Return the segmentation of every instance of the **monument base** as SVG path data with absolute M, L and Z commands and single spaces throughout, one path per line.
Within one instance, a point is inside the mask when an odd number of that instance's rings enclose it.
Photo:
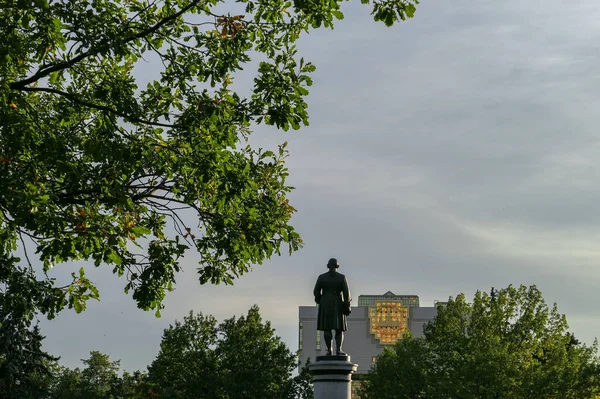
M 313 375 L 314 383 L 314 399 L 351 399 L 351 375 L 357 370 L 358 364 L 353 364 L 350 360 L 350 356 L 337 356 L 332 355 L 328 356 L 318 356 L 315 363 L 309 364 L 309 372 Z

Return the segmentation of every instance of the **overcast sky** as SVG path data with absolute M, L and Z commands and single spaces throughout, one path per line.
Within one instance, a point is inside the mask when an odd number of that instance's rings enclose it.
M 290 197 L 298 212 L 293 221 L 307 245 L 291 257 L 275 258 L 238 280 L 234 287 L 199 286 L 195 273 L 197 259 L 191 254 L 183 262 L 185 272 L 178 276 L 176 291 L 168 295 L 162 319 L 136 308 L 132 299 L 122 293 L 123 284 L 105 267 L 87 272 L 101 288 L 102 302 L 91 302 L 83 314 L 66 311 L 52 321 L 43 323 L 46 350 L 61 356 L 63 364 L 74 367 L 94 349 L 109 354 L 128 370 L 143 369 L 156 357 L 163 329 L 192 310 L 215 315 L 219 320 L 244 313 L 255 303 L 292 350 L 297 350 L 298 306 L 313 304 L 312 287 L 330 257 L 337 257 L 355 298 L 362 294 L 417 294 L 423 307 L 463 292 L 471 297 L 476 290 L 536 283 L 549 303 L 556 302 L 578 338 L 590 344 L 600 330 L 600 137 L 600 3 L 596 0 L 422 1 L 414 19 L 390 28 L 372 22 L 368 9 L 355 0 L 343 6 L 347 17 L 333 30 L 314 31 L 299 44 L 302 54 L 318 66 L 309 98 L 310 127 L 287 133 L 259 127 L 252 138 L 257 145 L 274 148 L 286 139 L 290 142 L 289 183 L 297 188 Z

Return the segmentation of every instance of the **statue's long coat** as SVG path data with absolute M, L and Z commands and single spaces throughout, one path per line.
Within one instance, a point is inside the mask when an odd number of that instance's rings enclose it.
M 351 298 L 348 284 L 344 275 L 336 272 L 335 273 L 327 272 L 319 276 L 316 282 L 314 290 L 315 301 L 319 305 L 318 309 L 317 330 L 323 331 L 336 330 L 347 331 L 347 326 L 346 316 L 342 313 L 343 303 L 350 304 Z

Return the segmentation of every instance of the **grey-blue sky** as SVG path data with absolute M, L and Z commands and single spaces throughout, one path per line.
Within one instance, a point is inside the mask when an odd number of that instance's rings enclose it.
M 365 7 L 355 2 L 345 5 L 346 17 L 334 31 L 316 30 L 300 42 L 301 53 L 318 66 L 309 100 L 312 126 L 291 134 L 258 127 L 251 142 L 270 148 L 287 139 L 290 143 L 290 183 L 296 187 L 290 199 L 299 211 L 293 220 L 306 242 L 305 248 L 291 257 L 276 258 L 238 280 L 234 287 L 198 286 L 193 255 L 187 257 L 175 291 L 168 296 L 162 319 L 135 309 L 133 301 L 122 293 L 122 284 L 105 268 L 91 271 L 92 278 L 100 284 L 103 299 L 79 316 L 68 312 L 43 325 L 49 350 L 62 356 L 65 363 L 73 366 L 95 348 L 121 359 L 126 369 L 143 368 L 155 357 L 163 328 L 192 309 L 213 314 L 220 319 L 244 313 L 255 302 L 292 349 L 297 349 L 297 306 L 312 303 L 311 292 L 314 281 L 331 255 L 339 258 L 354 295 L 386 292 L 419 294 L 424 305 L 464 292 L 516 284 L 536 284 L 566 314 L 576 335 L 590 343 L 600 330 L 597 288 L 600 282 L 600 136 L 597 132 L 600 85 L 599 60 L 600 4 L 592 0 L 581 0 L 565 6 L 563 1 L 459 1 L 422 3 L 414 19 L 389 29 L 372 22 Z M 242 74 L 236 84 L 245 85 L 250 74 Z

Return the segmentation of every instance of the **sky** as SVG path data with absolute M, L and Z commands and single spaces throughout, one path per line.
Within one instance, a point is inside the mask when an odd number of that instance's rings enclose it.
M 578 338 L 589 345 L 600 333 L 600 244 L 600 112 L 600 4 L 595 0 L 567 2 L 556 0 L 486 0 L 422 1 L 414 18 L 390 28 L 372 21 L 368 7 L 355 0 L 342 6 L 346 18 L 333 30 L 315 30 L 299 42 L 300 53 L 317 66 L 308 102 L 311 126 L 288 133 L 265 127 L 256 128 L 251 141 L 257 146 L 273 148 L 284 141 L 289 141 L 289 184 L 297 188 L 288 197 L 298 211 L 292 222 L 305 241 L 305 247 L 291 256 L 276 257 L 237 280 L 234 286 L 200 286 L 196 276 L 197 258 L 192 253 L 183 260 L 175 291 L 168 294 L 161 319 L 136 308 L 133 300 L 122 292 L 125 282 L 112 275 L 109 267 L 91 268 L 86 273 L 101 288 L 101 302 L 90 302 L 85 313 L 65 311 L 52 321 L 42 320 L 46 351 L 62 356 L 61 363 L 74 368 L 95 349 L 108 354 L 129 371 L 146 368 L 157 355 L 163 329 L 192 310 L 215 316 L 219 320 L 245 314 L 254 303 L 293 352 L 297 349 L 298 306 L 313 305 L 312 286 L 330 257 L 336 257 L 354 295 L 393 293 L 419 295 L 422 307 L 464 292 L 470 298 L 476 291 L 522 284 L 538 286 L 548 303 L 557 303 Z

